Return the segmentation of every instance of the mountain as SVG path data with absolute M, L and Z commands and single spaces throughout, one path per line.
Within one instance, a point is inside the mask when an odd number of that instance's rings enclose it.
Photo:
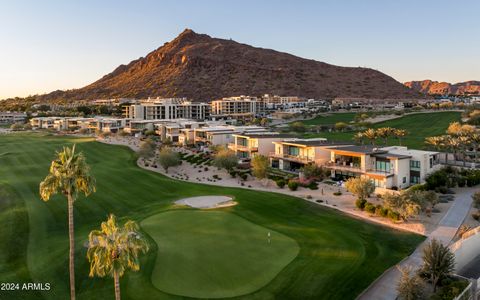
M 227 96 L 273 94 L 289 96 L 293 95 L 319 99 L 339 97 L 390 98 L 418 98 L 419 94 L 386 75 L 373 69 L 356 67 L 341 67 L 272 50 L 254 47 L 229 40 L 215 38 L 186 29 L 179 36 L 143 57 L 132 61 L 126 65 L 121 65 L 112 72 L 93 83 L 80 89 L 65 91 L 57 91 L 41 96 L 40 100 L 77 99 L 93 99 L 127 97 L 141 98 L 150 96 L 171 97 L 187 97 L 197 101 L 206 101 Z
M 441 82 L 429 80 L 424 80 L 422 81 L 415 81 L 405 82 L 404 85 L 410 88 L 415 91 L 425 94 L 434 95 L 434 94 L 439 95 L 480 95 L 480 81 L 470 81 L 453 84 L 445 82 Z

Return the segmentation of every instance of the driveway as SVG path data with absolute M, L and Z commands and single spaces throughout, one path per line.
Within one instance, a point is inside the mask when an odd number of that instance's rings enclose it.
M 472 203 L 472 195 L 476 189 L 474 188 L 463 188 L 461 189 L 455 189 L 456 193 L 454 202 L 448 211 L 439 223 L 437 228 L 431 233 L 423 243 L 419 245 L 415 251 L 407 258 L 400 263 L 401 266 L 408 266 L 419 267 L 422 263 L 422 249 L 434 238 L 442 242 L 443 244 L 448 245 L 452 240 L 468 213 Z M 396 288 L 401 275 L 395 265 L 382 275 L 363 292 L 357 299 L 362 300 L 394 300 L 397 296 Z

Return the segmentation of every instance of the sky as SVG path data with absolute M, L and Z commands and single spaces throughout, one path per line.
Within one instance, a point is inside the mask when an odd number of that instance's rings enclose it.
M 480 0 L 445 1 L 441 0 L 290 0 L 223 1 L 207 0 L 158 1 L 136 0 L 77 0 L 0 0 L 0 98 L 47 93 L 53 90 L 79 88 L 97 80 L 117 67 L 146 54 L 174 38 L 186 28 L 215 37 L 231 39 L 258 47 L 269 48 L 307 58 L 342 66 L 367 67 L 379 70 L 401 82 L 428 79 L 451 82 L 457 82 L 480 79 Z

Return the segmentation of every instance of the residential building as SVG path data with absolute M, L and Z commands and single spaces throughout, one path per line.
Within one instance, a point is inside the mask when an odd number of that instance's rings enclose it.
M 247 160 L 250 159 L 256 155 L 262 155 L 267 156 L 274 151 L 275 147 L 274 142 L 278 142 L 282 140 L 291 136 L 274 132 L 255 132 L 251 133 L 233 134 L 233 142 L 228 144 L 228 148 L 232 150 L 236 153 L 239 158 Z
M 228 144 L 233 142 L 233 134 L 249 133 L 258 132 L 258 133 L 267 131 L 264 127 L 256 126 L 233 126 L 223 125 L 225 126 L 203 127 L 194 129 L 194 137 L 195 145 L 199 146 L 218 145 L 223 145 L 227 146 Z
M 330 147 L 330 161 L 324 165 L 332 170 L 331 174 L 332 178 L 339 180 L 344 180 L 350 177 L 365 177 L 371 179 L 377 188 L 386 189 L 403 189 L 413 184 L 424 182 L 426 176 L 440 167 L 438 157 L 439 153 L 435 152 L 416 150 L 410 150 L 405 147 L 396 146 L 380 148 L 365 145 L 359 146 L 349 145 L 349 146 Z
M 298 173 L 301 168 L 308 164 L 313 164 L 322 165 L 326 163 L 330 160 L 330 150 L 326 148 L 333 145 L 324 138 L 315 138 L 313 139 L 285 139 L 281 141 L 277 141 L 273 142 L 274 146 L 274 151 L 269 154 L 271 165 L 273 168 L 277 168 L 284 171 Z
M 211 104 L 211 117 L 215 119 L 228 118 L 251 118 L 263 114 L 265 109 L 265 102 L 261 100 L 256 97 L 244 96 L 240 96 L 236 97 L 230 97 L 212 101 Z
M 6 124 L 21 123 L 25 122 L 26 118 L 27 118 L 27 114 L 23 112 L 22 112 L 1 111 L 0 112 L 0 124 Z
M 189 101 L 185 98 L 170 98 L 162 99 L 158 98 L 150 99 L 144 100 L 140 100 L 139 103 L 124 107 L 124 113 L 125 117 L 135 120 L 167 120 L 184 119 L 203 120 L 208 118 L 209 116 L 210 105 L 206 103 L 198 103 Z

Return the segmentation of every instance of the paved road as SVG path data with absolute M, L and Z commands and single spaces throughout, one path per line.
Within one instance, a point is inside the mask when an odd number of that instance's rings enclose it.
M 456 189 L 455 200 L 448 211 L 439 223 L 437 228 L 433 231 L 423 243 L 419 245 L 412 255 L 401 262 L 400 266 L 411 266 L 416 268 L 422 264 L 422 249 L 434 238 L 440 241 L 446 245 L 450 243 L 458 229 L 460 227 L 468 213 L 472 203 L 471 195 L 475 192 L 474 188 Z M 396 288 L 400 277 L 400 273 L 396 267 L 394 267 L 388 270 L 373 283 L 363 294 L 358 297 L 358 300 L 394 300 L 397 295 Z

